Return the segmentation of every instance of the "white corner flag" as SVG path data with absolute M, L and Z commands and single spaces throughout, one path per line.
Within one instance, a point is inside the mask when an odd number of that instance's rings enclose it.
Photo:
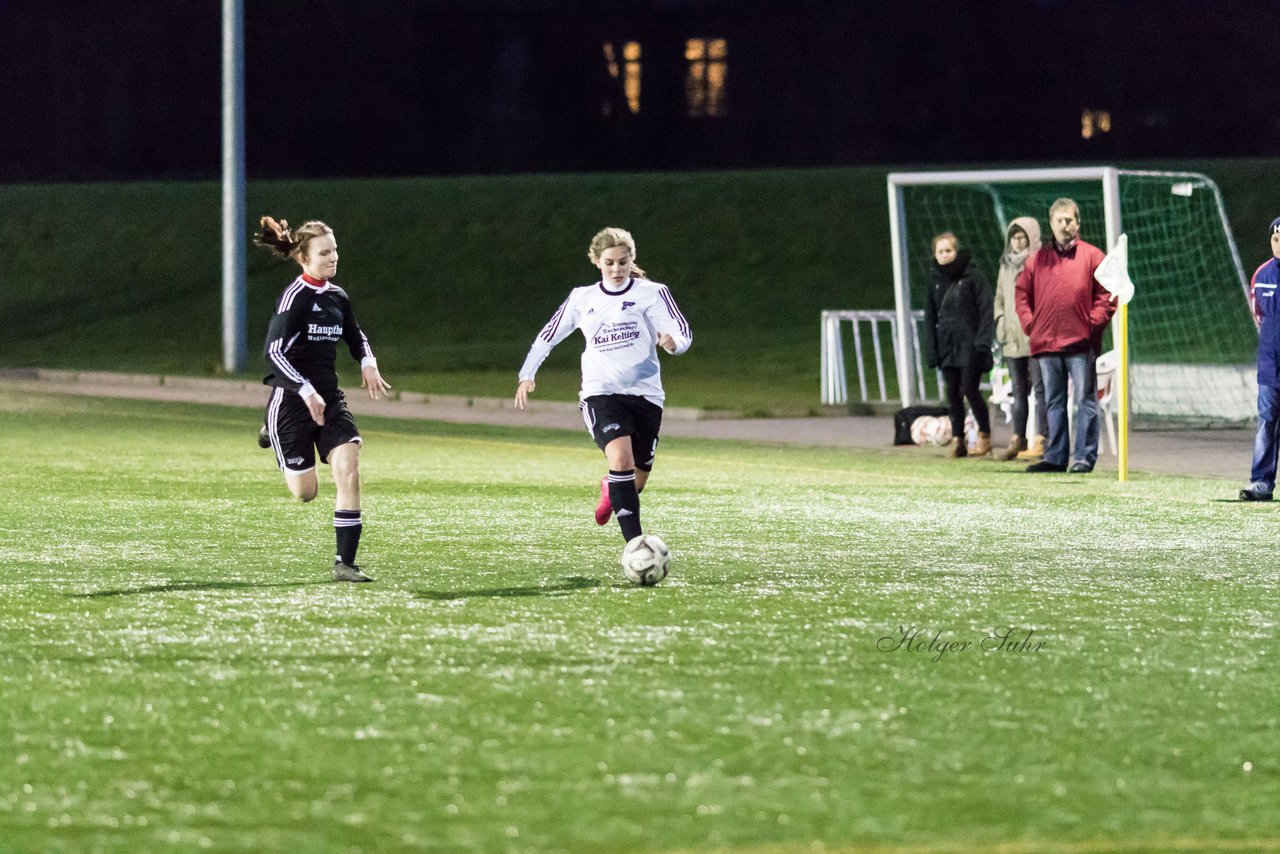
M 1127 304 L 1132 300 L 1135 288 L 1128 271 L 1127 234 L 1120 234 L 1111 250 L 1095 270 L 1094 277 L 1112 296 L 1119 303 L 1116 314 L 1116 327 L 1112 332 L 1118 364 L 1114 368 L 1116 388 L 1112 408 L 1118 415 L 1117 435 L 1117 479 L 1122 482 L 1128 480 L 1129 387 L 1128 376 L 1129 361 Z
M 1128 275 L 1127 244 L 1127 234 L 1121 234 L 1114 246 L 1095 270 L 1095 278 L 1122 306 L 1131 302 L 1134 292 L 1134 284 Z

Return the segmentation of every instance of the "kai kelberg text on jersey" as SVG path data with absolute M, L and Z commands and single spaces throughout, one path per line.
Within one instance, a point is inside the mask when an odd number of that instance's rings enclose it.
M 635 321 L 630 322 L 617 323 L 606 326 L 592 336 L 592 343 L 598 347 L 630 341 L 638 339 L 641 334 Z

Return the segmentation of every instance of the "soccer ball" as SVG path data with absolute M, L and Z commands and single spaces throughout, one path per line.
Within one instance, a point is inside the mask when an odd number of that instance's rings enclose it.
M 641 535 L 628 542 L 621 556 L 621 564 L 626 578 L 636 584 L 643 586 L 654 586 L 668 575 L 671 562 L 670 550 L 662 539 L 653 535 Z
M 943 416 L 922 416 L 915 419 L 911 426 L 910 431 L 913 442 L 918 445 L 928 445 L 941 446 L 949 442 L 951 438 L 950 418 Z

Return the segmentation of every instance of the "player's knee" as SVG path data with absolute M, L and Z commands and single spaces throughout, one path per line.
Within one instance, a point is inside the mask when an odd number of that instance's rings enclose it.
M 360 472 L 359 459 L 357 455 L 350 455 L 334 463 L 333 472 L 335 479 L 343 483 L 351 485 L 358 485 L 360 480 Z
M 627 471 L 635 469 L 635 458 L 630 447 L 610 447 L 607 452 L 606 456 L 610 469 L 617 471 Z
M 335 460 L 333 467 L 333 481 L 339 488 L 360 490 L 360 457 L 353 455 L 339 461 Z
M 308 503 L 316 499 L 318 492 L 318 487 L 312 487 L 308 488 L 303 487 L 291 489 L 294 499 L 300 503 Z

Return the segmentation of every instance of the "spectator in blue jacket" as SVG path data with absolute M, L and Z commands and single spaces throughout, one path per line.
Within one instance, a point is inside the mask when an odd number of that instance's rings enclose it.
M 1277 469 L 1277 455 L 1280 448 L 1280 308 L 1277 304 L 1277 287 L 1280 283 L 1280 216 L 1269 225 L 1269 236 L 1273 257 L 1257 268 L 1250 281 L 1250 301 L 1259 330 L 1259 340 L 1257 353 L 1258 421 L 1249 487 L 1240 491 L 1240 499 L 1244 501 L 1272 501 Z

